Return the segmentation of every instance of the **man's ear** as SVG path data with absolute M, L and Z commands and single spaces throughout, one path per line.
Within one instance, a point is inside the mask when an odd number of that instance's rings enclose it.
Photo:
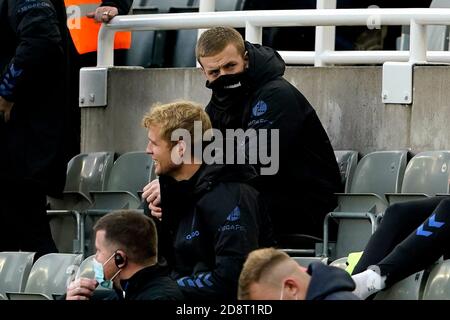
M 293 279 L 289 278 L 284 281 L 284 285 L 287 289 L 291 296 L 295 296 L 299 295 L 299 288 L 297 284 Z
M 180 140 L 177 142 L 178 154 L 180 157 L 181 158 L 183 157 L 185 153 L 187 148 L 186 143 L 184 140 Z
M 244 56 L 244 60 L 245 68 L 248 68 L 249 60 L 248 51 L 245 51 Z

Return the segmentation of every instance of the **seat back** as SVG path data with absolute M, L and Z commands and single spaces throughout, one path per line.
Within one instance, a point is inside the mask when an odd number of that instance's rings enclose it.
M 137 192 L 143 189 L 144 186 L 149 182 L 152 170 L 153 162 L 150 156 L 144 152 L 129 152 L 120 156 L 113 165 L 107 184 L 106 191 L 128 191 L 137 197 Z
M 450 151 L 428 151 L 419 153 L 410 160 L 406 169 L 401 192 L 404 193 L 423 193 L 429 195 L 435 195 L 441 193 L 449 193 L 450 165 Z
M 404 173 L 407 161 L 407 153 L 406 149 L 401 151 L 380 151 L 369 153 L 360 160 L 355 171 L 349 190 L 350 193 L 373 193 L 383 197 L 385 193 L 393 193 L 400 192 Z
M 0 296 L 5 297 L 5 292 L 20 292 L 24 291 L 25 287 L 33 262 L 35 252 L 0 252 Z
M 89 191 L 94 190 L 103 190 L 108 177 L 108 175 L 113 165 L 114 155 L 112 152 L 95 152 L 91 153 L 86 153 L 80 154 L 71 159 L 68 164 L 65 191 L 76 192 L 80 192 L 89 198 Z
M 83 253 L 82 239 L 83 235 L 83 231 L 81 215 L 76 211 L 56 212 L 48 211 L 47 214 L 51 228 L 52 236 L 59 253 Z
M 425 287 L 423 295 L 423 300 L 450 300 L 450 260 L 445 260 L 438 263 L 432 268 L 427 281 Z
M 356 169 L 358 160 L 358 152 L 351 150 L 341 150 L 339 151 L 334 151 L 335 156 L 338 164 L 341 176 L 342 185 L 346 186 L 345 187 L 345 192 L 348 192 L 353 178 L 354 173 Z
M 347 257 L 349 253 L 354 252 L 363 251 L 366 245 L 372 234 L 372 226 L 369 219 L 340 219 L 339 224 L 337 237 L 334 255 L 331 256 L 338 259 L 343 257 Z
M 68 283 L 72 280 L 75 275 L 76 271 L 82 260 L 82 254 L 74 254 L 52 253 L 53 254 L 48 254 L 41 257 L 36 261 L 32 268 L 25 288 L 25 293 L 37 293 L 44 294 L 50 297 L 54 295 L 60 295 L 65 294 Z
M 342 269 L 344 269 L 344 271 L 347 267 L 347 257 L 344 257 L 337 259 L 330 263 L 330 266 L 332 266 Z
M 388 289 L 380 292 L 375 296 L 375 300 L 420 300 L 422 296 L 423 285 L 424 277 L 424 271 L 419 272 L 415 273 L 404 279 L 396 283 Z
M 427 49 L 434 51 L 445 51 L 449 50 L 449 27 L 445 25 L 428 25 L 427 28 Z M 430 8 L 450 8 L 450 0 L 433 0 L 430 5 Z
M 76 274 L 76 278 L 85 278 L 94 279 L 95 275 L 93 265 L 93 260 L 95 257 L 95 255 L 92 255 L 84 259 L 80 265 Z

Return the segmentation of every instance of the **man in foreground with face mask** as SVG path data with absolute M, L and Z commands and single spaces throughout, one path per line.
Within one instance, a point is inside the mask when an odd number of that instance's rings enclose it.
M 256 186 L 268 203 L 275 234 L 283 247 L 291 243 L 283 243 L 283 235 L 292 234 L 306 234 L 321 237 L 324 216 L 338 205 L 334 193 L 343 191 L 339 170 L 330 141 L 315 111 L 304 96 L 292 85 L 283 78 L 285 63 L 276 51 L 270 48 L 245 42 L 236 30 L 226 27 L 217 27 L 208 30 L 202 34 L 197 43 L 196 54 L 207 81 L 206 86 L 212 90 L 212 97 L 205 110 L 211 118 L 212 126 L 225 134 L 226 129 L 256 130 L 258 143 L 253 145 L 247 140 L 245 148 L 247 159 L 255 155 L 258 161 L 254 166 L 259 176 Z M 255 150 L 254 146 L 260 147 L 262 129 L 268 131 L 269 140 L 265 144 L 273 161 L 279 160 L 278 171 L 269 175 L 262 174 L 261 168 L 269 166 L 260 157 L 261 149 Z M 159 200 L 156 180 L 145 188 L 144 196 L 154 216 L 161 217 L 161 210 L 157 207 Z M 279 141 L 270 141 L 273 130 L 279 130 Z
M 96 252 L 94 264 L 95 279 L 81 278 L 74 281 L 68 286 L 66 300 L 87 300 L 97 298 L 94 291 L 98 285 L 108 289 L 115 289 L 107 295 L 102 294 L 98 299 L 113 300 L 182 300 L 183 296 L 175 282 L 168 275 L 168 271 L 159 265 L 157 259 L 157 235 L 154 222 L 143 214 L 130 210 L 125 210 L 108 214 L 99 219 L 94 227 Z
M 319 262 L 310 264 L 307 270 L 299 265 L 290 257 L 284 252 L 271 248 L 266 248 L 253 251 L 249 255 L 243 267 L 239 280 L 238 298 L 241 300 L 359 300 L 352 292 L 356 286 L 347 271 L 334 267 L 325 265 Z

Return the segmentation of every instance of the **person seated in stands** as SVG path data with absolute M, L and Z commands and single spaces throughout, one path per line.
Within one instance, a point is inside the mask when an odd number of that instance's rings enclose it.
M 271 248 L 266 248 L 253 251 L 249 255 L 244 265 L 239 279 L 238 298 L 241 300 L 359 300 L 351 291 L 356 287 L 349 274 L 343 270 L 332 266 L 328 266 L 319 262 L 313 263 L 309 265 L 308 270 L 302 267 L 288 255 L 282 251 Z
M 131 210 L 124 210 L 107 214 L 99 219 L 94 227 L 96 252 L 94 263 L 95 279 L 79 278 L 69 284 L 65 300 L 87 300 L 97 298 L 107 300 L 182 300 L 183 296 L 175 282 L 169 277 L 167 268 L 158 264 L 157 251 L 157 236 L 155 224 L 152 219 L 139 212 Z M 94 291 L 98 285 L 115 290 L 109 291 Z
M 288 247 L 297 244 L 298 247 L 311 246 L 311 237 L 298 236 L 302 234 L 322 238 L 324 217 L 338 205 L 335 193 L 343 191 L 340 173 L 330 140 L 313 107 L 298 89 L 283 78 L 285 63 L 277 52 L 271 48 L 246 42 L 235 29 L 226 27 L 215 27 L 204 32 L 197 42 L 196 55 L 206 79 L 206 85 L 211 91 L 211 99 L 205 109 L 211 119 L 212 127 L 221 131 L 225 137 L 227 129 L 239 129 L 257 134 L 253 139 L 245 139 L 243 147 L 246 151 L 246 158 L 255 168 L 259 175 L 254 185 L 267 202 L 269 214 L 273 224 L 274 234 L 280 246 Z M 144 188 L 151 191 L 146 199 L 154 216 L 160 216 L 165 213 L 158 208 L 159 201 L 157 179 Z M 272 159 L 269 163 L 257 156 L 254 162 L 250 160 L 262 150 L 271 155 Z M 267 138 L 264 149 L 260 147 L 265 135 Z
M 235 300 L 239 275 L 247 254 L 256 248 L 272 245 L 270 220 L 259 194 L 248 182 L 256 175 L 253 167 L 246 165 L 234 165 L 212 164 L 194 150 L 205 150 L 202 137 L 211 132 L 211 121 L 201 106 L 183 100 L 163 105 L 154 106 L 143 119 L 143 124 L 148 130 L 148 140 L 147 153 L 153 158 L 155 171 L 159 178 L 161 194 L 161 206 L 164 213 L 161 219 L 160 232 L 160 252 L 167 260 L 173 271 L 172 275 L 188 300 Z M 144 199 L 148 196 L 144 190 Z
M 426 199 L 394 204 L 387 209 L 380 225 L 370 239 L 362 256 L 353 271 L 353 278 L 356 284 L 355 294 L 364 299 L 377 292 L 384 289 L 416 272 L 426 268 L 435 262 L 442 256 L 449 257 L 450 223 L 450 198 L 442 197 L 434 197 Z

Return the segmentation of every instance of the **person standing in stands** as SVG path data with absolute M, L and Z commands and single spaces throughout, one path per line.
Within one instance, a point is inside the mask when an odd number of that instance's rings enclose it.
M 226 129 L 255 129 L 259 135 L 260 129 L 279 130 L 279 141 L 274 142 L 278 147 L 279 153 L 271 156 L 279 158 L 279 170 L 275 174 L 259 176 L 255 185 L 268 202 L 270 215 L 273 222 L 275 234 L 280 241 L 283 235 L 292 234 L 306 234 L 321 237 L 324 216 L 338 205 L 334 193 L 343 191 L 338 165 L 329 139 L 314 109 L 303 95 L 296 88 L 283 78 L 285 63 L 277 52 L 270 48 L 244 41 L 241 35 L 234 29 L 226 27 L 217 27 L 205 31 L 197 42 L 196 55 L 206 79 L 206 86 L 212 90 L 212 96 L 206 110 L 214 127 L 225 133 Z M 147 201 L 154 216 L 161 216 L 161 211 L 158 207 L 159 201 L 157 179 L 144 188 L 150 192 Z M 246 153 L 250 157 L 258 153 L 247 140 Z M 258 173 L 263 165 L 259 163 L 255 165 Z M 270 152 L 271 141 L 266 145 Z M 282 240 L 279 245 L 285 245 Z
M 81 117 L 79 105 L 79 84 L 80 69 L 84 67 L 89 67 L 96 66 L 96 57 L 98 34 L 101 24 L 108 22 L 117 15 L 126 15 L 129 13 L 133 0 L 90 0 L 88 3 L 84 0 L 64 0 L 68 16 L 67 23 L 70 33 L 69 45 L 70 65 L 70 94 L 71 114 L 70 119 L 72 123 L 72 141 L 69 147 L 73 155 L 80 153 L 80 145 Z M 114 46 L 115 62 L 119 65 L 123 62 L 126 50 L 130 48 L 131 42 L 131 32 L 116 32 Z
M 153 107 L 143 119 L 143 124 L 148 130 L 148 141 L 147 152 L 153 159 L 156 173 L 159 177 L 163 213 L 159 232 L 160 240 L 160 254 L 165 257 L 169 265 L 173 270 L 172 276 L 177 282 L 187 300 L 235 300 L 239 274 L 248 252 L 258 248 L 272 245 L 271 223 L 257 191 L 247 183 L 256 175 L 252 166 L 232 166 L 220 164 L 207 164 L 194 150 L 203 150 L 202 136 L 210 131 L 211 125 L 209 117 L 201 107 L 186 100 Z M 201 129 L 196 131 L 195 125 L 200 123 Z M 178 136 L 179 132 L 185 132 L 183 136 Z M 148 189 L 144 194 L 145 199 L 148 195 Z
M 46 214 L 46 195 L 56 196 L 62 192 L 64 185 L 68 158 L 65 148 L 65 127 L 67 123 L 67 78 L 68 74 L 67 57 L 68 34 L 66 24 L 66 14 L 63 2 L 59 0 L 0 0 L 0 37 L 2 41 L 2 48 L 0 52 L 0 136 L 0 219 L 2 227 L 0 234 L 0 251 L 36 251 L 35 259 L 41 255 L 57 251 L 50 230 Z
M 351 291 L 355 289 L 355 284 L 349 274 L 344 270 L 318 262 L 311 263 L 307 269 L 302 267 L 288 255 L 282 251 L 271 248 L 266 248 L 253 251 L 249 255 L 243 267 L 239 280 L 238 298 L 241 300 L 359 300 Z
M 79 278 L 69 284 L 65 300 L 88 300 L 92 299 L 111 300 L 182 300 L 183 296 L 176 283 L 169 276 L 167 267 L 158 264 L 157 246 L 158 241 L 156 228 L 152 219 L 136 211 L 130 210 L 124 210 L 110 213 L 100 218 L 94 226 L 96 253 L 94 260 L 95 279 Z M 105 291 L 94 291 L 98 285 L 114 290 L 105 295 Z

